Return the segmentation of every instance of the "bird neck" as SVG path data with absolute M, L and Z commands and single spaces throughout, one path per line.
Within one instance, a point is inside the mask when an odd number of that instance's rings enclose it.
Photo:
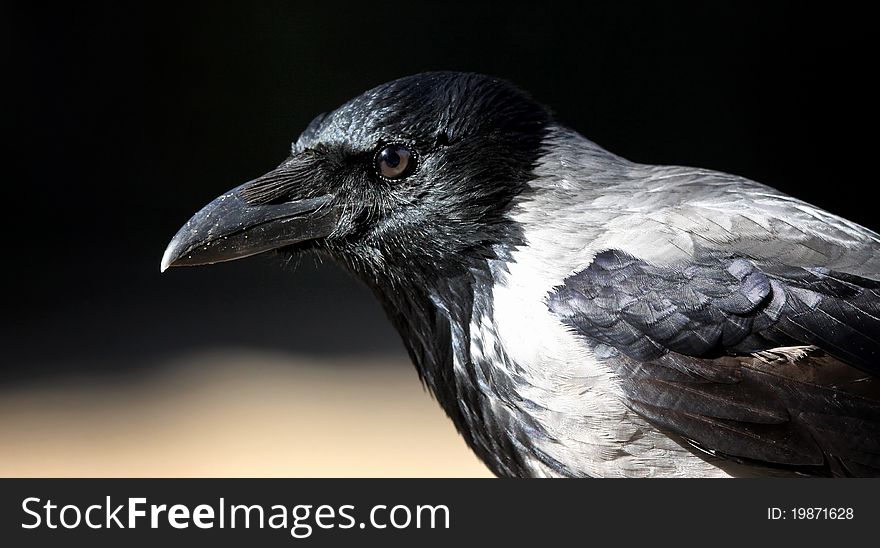
M 383 275 L 364 278 L 377 295 L 404 343 L 422 381 L 445 411 L 467 443 L 496 475 L 507 476 L 522 474 L 521 465 L 502 424 L 503 420 L 487 403 L 485 389 L 480 383 L 481 371 L 489 365 L 472 356 L 472 343 L 483 344 L 472 336 L 472 325 L 492 322 L 492 290 L 496 273 L 492 272 L 503 264 L 513 246 L 495 245 L 488 259 L 485 253 L 461 256 L 456 267 L 440 268 L 436 265 L 410 265 L 399 271 L 387 265 Z

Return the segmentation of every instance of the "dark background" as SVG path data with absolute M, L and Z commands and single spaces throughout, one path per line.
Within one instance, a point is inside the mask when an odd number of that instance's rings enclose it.
M 403 348 L 368 291 L 334 265 L 305 260 L 296 268 L 279 268 L 277 259 L 262 257 L 201 269 L 177 269 L 160 276 L 158 266 L 165 244 L 188 217 L 216 195 L 277 165 L 286 156 L 289 144 L 314 116 L 381 82 L 424 70 L 447 69 L 484 72 L 510 79 L 556 110 L 559 119 L 609 149 L 634 161 L 709 167 L 757 179 L 877 230 L 876 200 L 864 197 L 876 184 L 875 140 L 876 100 L 873 16 L 837 3 L 812 9 L 796 2 L 744 7 L 734 3 L 563 6 L 551 1 L 524 7 L 370 2 L 344 6 L 334 2 L 157 3 L 136 6 L 96 3 L 0 7 L 6 99 L 2 116 L 5 136 L 3 269 L 5 273 L 0 383 L 80 371 L 113 374 L 142 370 L 162 357 L 219 345 L 276 349 L 304 353 L 372 354 L 401 353 Z

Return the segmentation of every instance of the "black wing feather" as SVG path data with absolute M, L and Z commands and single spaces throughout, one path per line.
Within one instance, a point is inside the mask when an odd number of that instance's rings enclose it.
M 593 346 L 597 355 L 613 367 L 632 408 L 659 427 L 682 436 L 704 450 L 741 461 L 786 468 L 803 473 L 829 475 L 880 475 L 880 322 L 880 282 L 824 269 L 793 268 L 761 263 L 745 258 L 705 254 L 678 268 L 652 265 L 614 249 L 598 254 L 588 268 L 570 277 L 548 297 L 549 308 Z M 811 346 L 808 356 L 795 362 L 755 356 L 780 346 Z

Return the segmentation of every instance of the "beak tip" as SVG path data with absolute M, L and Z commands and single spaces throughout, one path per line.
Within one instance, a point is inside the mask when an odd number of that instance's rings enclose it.
M 177 259 L 177 245 L 176 247 L 173 241 L 166 249 L 161 260 L 160 267 L 160 273 L 163 273 L 171 267 L 172 267 Z

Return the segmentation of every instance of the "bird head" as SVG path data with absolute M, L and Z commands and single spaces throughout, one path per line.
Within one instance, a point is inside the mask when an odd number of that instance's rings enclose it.
M 523 191 L 541 154 L 541 145 L 551 118 L 547 110 L 508 82 L 481 75 L 450 72 L 436 72 L 415 75 L 383 84 L 356 97 L 329 114 L 317 116 L 293 144 L 290 156 L 271 172 L 224 193 L 195 214 L 172 239 L 165 252 L 161 268 L 207 264 L 236 259 L 272 250 L 293 253 L 311 250 L 326 251 L 361 272 L 380 273 L 413 266 L 439 269 L 461 264 L 466 258 L 484 256 L 511 230 L 506 215 L 514 198 Z

